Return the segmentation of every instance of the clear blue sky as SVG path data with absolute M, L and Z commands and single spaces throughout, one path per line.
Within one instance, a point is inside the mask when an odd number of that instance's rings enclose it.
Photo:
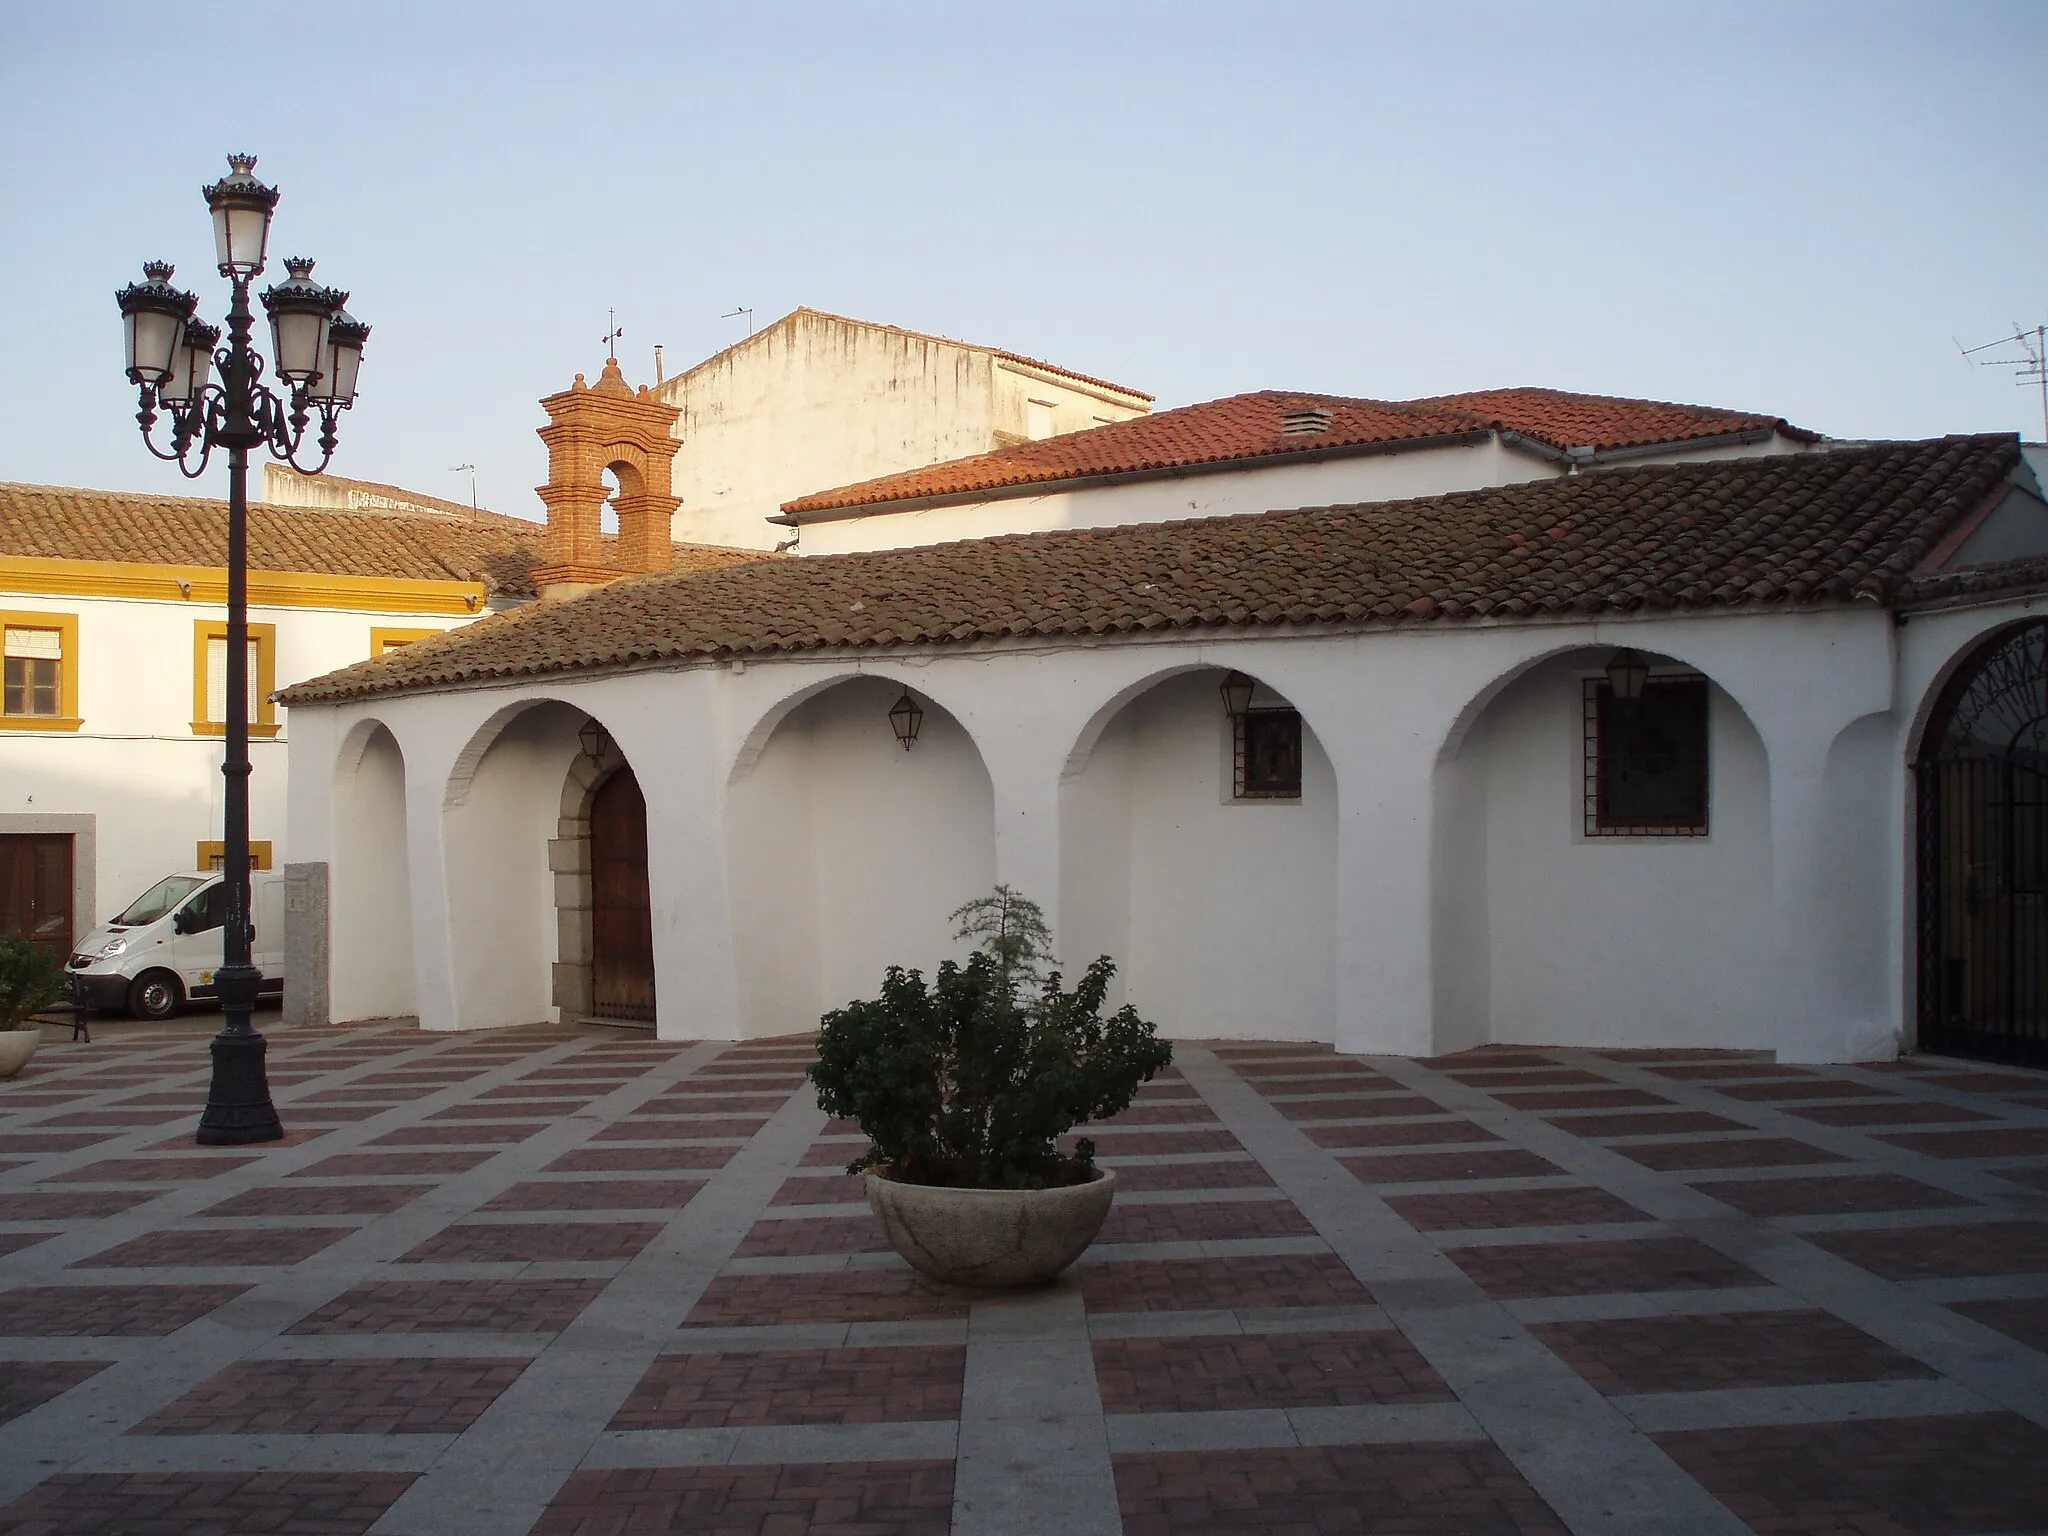
M 486 506 L 538 517 L 540 396 L 599 366 L 607 306 L 618 309 L 629 379 L 646 380 L 657 341 L 672 372 L 742 336 L 741 304 L 763 324 L 800 303 L 1000 346 L 1155 392 L 1164 407 L 1267 386 L 1395 397 L 1517 383 L 1768 410 L 1839 437 L 2041 429 L 2037 398 L 1955 350 L 2048 317 L 2048 4 L 1499 4 L 821 4 L 389 3 L 249 8 L 0 0 L 0 292 L 0 478 L 119 488 L 183 488 L 136 440 L 111 296 L 147 256 L 171 258 L 216 314 L 224 305 L 198 188 L 244 148 L 283 191 L 272 255 L 309 254 L 375 329 L 335 470 L 461 498 L 477 461 Z M 218 467 L 195 490 L 225 494 Z

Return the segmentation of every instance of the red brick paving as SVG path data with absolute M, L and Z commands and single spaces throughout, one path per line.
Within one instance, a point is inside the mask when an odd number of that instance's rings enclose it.
M 1967 1092 L 2007 1095 L 2048 1092 L 2048 1076 L 2030 1076 L 2011 1073 L 1988 1072 L 1943 1073 L 1937 1080 L 1942 1088 Z
M 1992 1221 L 1943 1225 L 1809 1234 L 1806 1239 L 1863 1268 L 1888 1279 L 1901 1280 L 2048 1272 L 2048 1224 L 2018 1221 Z
M 1511 1093 L 1495 1089 L 1494 1096 L 1511 1107 L 1527 1111 L 1615 1109 L 1640 1106 L 1669 1105 L 1672 1101 L 1640 1089 L 1618 1087 L 1611 1089 L 1568 1089 Z
M 1812 1177 L 1703 1182 L 1694 1187 L 1749 1214 L 1764 1217 L 1897 1211 L 1971 1206 L 1976 1202 L 1889 1172 Z
M 621 1536 L 625 1532 L 681 1531 L 733 1536 L 949 1536 L 952 1522 L 953 1468 L 952 1462 L 823 1463 L 733 1468 L 672 1468 L 577 1472 L 571 1477 L 535 1527 L 531 1536 Z
M 1909 1150 L 1946 1159 L 2048 1155 L 2048 1127 L 2003 1127 L 1979 1130 L 1907 1133 L 1883 1136 L 1878 1139 Z
M 1530 1331 L 1596 1389 L 1607 1395 L 1702 1391 L 1840 1382 L 1934 1378 L 1938 1373 L 1823 1310 L 1804 1310 L 1560 1322 L 1534 1325 Z
M 1270 1238 L 1314 1235 L 1315 1229 L 1293 1204 L 1285 1199 L 1179 1203 L 1115 1203 L 1097 1241 L 1105 1242 L 1138 1243 Z
M 673 1355 L 657 1359 L 611 1420 L 612 1430 L 704 1429 L 777 1424 L 861 1424 L 958 1418 L 967 1351 L 961 1346 L 903 1346 Z
M 1134 1104 L 1116 1116 L 1089 1124 L 1098 1127 L 1179 1125 L 1216 1123 L 1218 1118 L 1214 1111 L 1198 1100 L 1176 1100 L 1144 1104 Z M 1089 1126 L 1082 1126 L 1082 1132 L 1092 1134 Z
M 64 1474 L 52 1477 L 0 1511 L 0 1536 L 84 1536 L 90 1532 L 115 1536 L 155 1536 L 159 1533 L 202 1533 L 206 1536 L 275 1536 L 282 1531 L 317 1532 L 322 1536 L 352 1536 L 367 1531 L 414 1481 L 412 1473 L 153 1472 L 133 1474 Z
M 1875 1125 L 1985 1121 L 1993 1118 L 1983 1112 L 1963 1107 L 1923 1101 L 1898 1099 L 1883 1102 L 1828 1104 L 1788 1107 L 1786 1113 L 1819 1124 L 1851 1128 Z
M 111 1285 L 24 1286 L 6 1291 L 0 1301 L 0 1337 L 90 1337 L 163 1336 L 173 1332 L 241 1295 L 248 1287 L 240 1284 L 209 1285 Z
M 1263 1166 L 1248 1157 L 1184 1163 L 1116 1166 L 1115 1174 L 1119 1191 L 1140 1192 L 1273 1187 L 1273 1180 Z
M 530 1181 L 516 1184 L 490 1199 L 481 1209 L 485 1211 L 632 1210 L 680 1210 L 705 1187 L 702 1179 L 681 1178 L 664 1180 L 642 1179 Z
M 548 1128 L 541 1123 L 466 1122 L 446 1125 L 426 1124 L 398 1128 L 371 1139 L 363 1144 L 366 1149 L 450 1145 L 504 1145 L 522 1141 Z
M 561 1331 L 602 1293 L 606 1282 L 595 1279 L 551 1280 L 376 1281 L 360 1283 L 299 1321 L 288 1332 L 301 1335 L 466 1332 L 525 1334 Z
M 1085 1257 L 1076 1270 L 1087 1310 L 1096 1313 L 1351 1305 L 1371 1305 L 1371 1294 L 1333 1253 L 1251 1257 L 1090 1261 Z
M 1242 1145 L 1232 1133 L 1224 1129 L 1177 1131 L 1109 1131 L 1083 1127 L 1072 1136 L 1061 1138 L 1062 1145 L 1070 1145 L 1084 1135 L 1095 1141 L 1098 1155 L 1174 1155 L 1198 1153 L 1243 1151 Z
M 468 1428 L 526 1368 L 526 1359 L 396 1358 L 392 1359 L 264 1359 L 239 1361 L 126 1431 L 137 1435 L 264 1434 L 453 1434 Z
M 1968 1533 L 2037 1529 L 2048 1523 L 2048 1431 L 2015 1414 L 1993 1413 L 1695 1431 L 1655 1435 L 1658 1445 L 1753 1529 L 1776 1536 L 1963 1536 Z
M 593 1139 L 598 1142 L 701 1139 L 723 1138 L 741 1140 L 751 1137 L 766 1123 L 765 1117 L 712 1117 L 658 1116 L 642 1113 L 627 1117 L 600 1130 Z
M 399 1263 L 552 1262 L 599 1262 L 631 1259 L 662 1230 L 659 1222 L 493 1223 L 467 1220 L 447 1227 L 400 1255 Z
M 1113 1462 L 1125 1536 L 1199 1536 L 1213 1532 L 1272 1532 L 1295 1536 L 1361 1532 L 1399 1533 L 1403 1536 L 1563 1536 L 1567 1529 L 1497 1448 L 1488 1443 L 1456 1443 L 1117 1454 Z
M 696 1146 L 673 1143 L 662 1143 L 645 1146 L 589 1146 L 568 1151 L 545 1166 L 548 1172 L 592 1172 L 596 1171 L 665 1172 L 692 1170 L 712 1171 L 723 1167 L 738 1149 L 738 1145 Z
M 1325 1332 L 1095 1340 L 1093 1348 L 1098 1384 L 1105 1413 L 1187 1412 L 1447 1401 L 1455 1394 L 1400 1332 L 1389 1330 L 1372 1332 Z
M 258 1160 L 255 1156 L 228 1154 L 140 1157 L 101 1160 L 53 1175 L 49 1183 L 190 1183 L 234 1171 Z
M 371 1185 L 272 1185 L 246 1190 L 199 1213 L 204 1216 L 243 1217 L 302 1215 L 386 1214 L 433 1190 L 429 1183 Z
M 2048 1355 L 2048 1296 L 1949 1303 L 1950 1309 L 1993 1329 L 2038 1352 Z
M 1763 1277 L 1690 1237 L 1659 1236 L 1624 1240 L 1469 1247 L 1446 1250 L 1448 1256 L 1489 1295 L 1501 1300 L 1571 1295 L 1727 1288 L 1764 1285 Z
M 1470 1121 L 1454 1119 L 1382 1125 L 1328 1126 L 1311 1128 L 1307 1133 L 1317 1145 L 1332 1149 L 1474 1143 L 1497 1141 L 1502 1138 Z
M 1363 1157 L 1347 1157 L 1339 1160 L 1363 1183 L 1371 1185 L 1423 1182 L 1553 1176 L 1562 1174 L 1564 1170 L 1535 1153 L 1518 1148 L 1479 1148 L 1458 1151 L 1422 1153 L 1386 1153 Z
M 12 1191 L 0 1193 L 0 1221 L 76 1221 L 96 1219 L 120 1213 L 159 1196 L 155 1191 Z
M 1272 1105 L 1286 1118 L 1299 1123 L 1369 1117 L 1373 1115 L 1375 1105 L 1384 1102 L 1385 1096 L 1371 1097 L 1351 1096 L 1275 1100 Z
M 1387 1204 L 1406 1221 L 1422 1231 L 1495 1228 L 1565 1226 L 1647 1221 L 1650 1215 L 1607 1192 L 1590 1186 L 1577 1188 L 1548 1188 L 1493 1192 L 1387 1195 Z
M 763 1219 L 753 1226 L 734 1254 L 738 1258 L 881 1252 L 891 1250 L 874 1217 L 865 1211 L 857 1215 L 841 1217 Z
M 1705 1130 L 1748 1130 L 1743 1122 L 1701 1110 L 1650 1110 L 1644 1114 L 1551 1114 L 1545 1117 L 1556 1127 L 1578 1137 L 1691 1137 Z
M 686 1326 L 742 1326 L 791 1323 L 934 1320 L 965 1318 L 973 1294 L 969 1292 L 936 1286 L 907 1268 L 771 1275 L 720 1276 L 707 1287 L 687 1317 Z
M 427 1152 L 388 1152 L 333 1155 L 286 1176 L 299 1178 L 330 1177 L 449 1175 L 464 1173 L 490 1160 L 494 1153 L 482 1150 L 472 1151 L 443 1150 Z
M 15 1360 L 7 1362 L 0 1374 L 0 1424 L 4 1424 L 56 1398 L 102 1371 L 111 1361 L 49 1361 Z
M 1558 1087 L 1584 1085 L 1616 1086 L 1611 1079 L 1581 1069 L 1559 1067 L 1541 1070 L 1509 1069 L 1499 1068 L 1455 1071 L 1445 1074 L 1457 1081 L 1484 1089 Z
M 1653 1066 L 1647 1068 L 1652 1074 L 1680 1081 L 1707 1081 L 1741 1079 L 1775 1079 L 1812 1076 L 1798 1067 L 1746 1061 L 1729 1061 Z
M 1721 1141 L 1644 1143 L 1619 1146 L 1613 1150 L 1644 1166 L 1661 1172 L 1726 1168 L 1813 1165 L 1848 1162 L 1847 1158 L 1817 1146 L 1786 1138 L 1752 1137 Z
M 864 1180 L 839 1173 L 816 1172 L 790 1175 L 784 1181 L 770 1201 L 770 1206 L 846 1203 L 858 1203 L 865 1209 L 866 1201 Z
M 132 1268 L 174 1266 L 197 1267 L 243 1267 L 292 1265 L 301 1262 L 355 1232 L 354 1227 L 228 1228 L 201 1228 L 182 1226 L 152 1232 L 72 1262 L 71 1269 L 113 1267 Z
M 1767 1102 L 1799 1100 L 1846 1099 L 1885 1100 L 1899 1097 L 1884 1089 L 1843 1079 L 1815 1078 L 1786 1082 L 1740 1083 L 1721 1085 L 1714 1090 L 1726 1096 L 1748 1102 Z

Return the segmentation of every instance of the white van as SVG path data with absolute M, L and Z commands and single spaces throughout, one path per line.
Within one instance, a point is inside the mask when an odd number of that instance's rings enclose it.
M 219 871 L 177 873 L 161 880 L 105 926 L 86 937 L 66 965 L 66 996 L 77 1006 L 93 1009 L 124 1009 L 139 1018 L 162 1019 L 174 1015 L 185 1002 L 213 999 L 215 973 L 222 964 L 226 887 Z M 253 920 L 252 963 L 263 975 L 260 992 L 273 995 L 283 991 L 283 876 L 276 872 L 251 872 L 251 899 Z

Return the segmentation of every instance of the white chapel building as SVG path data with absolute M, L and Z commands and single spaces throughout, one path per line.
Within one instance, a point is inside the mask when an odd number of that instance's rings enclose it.
M 284 690 L 291 711 L 289 1016 L 309 1020 L 412 1014 L 435 1030 L 590 1017 L 650 1024 L 664 1037 L 727 1039 L 803 1032 L 898 963 L 930 968 L 951 952 L 946 913 L 1001 880 L 1042 902 L 1069 970 L 1110 953 L 1125 997 L 1171 1036 L 1329 1040 L 1345 1051 L 1433 1055 L 1485 1043 L 1747 1047 L 1809 1062 L 1882 1058 L 1916 1042 L 1998 1051 L 2048 1022 L 2048 976 L 2019 976 L 2000 932 L 2048 884 L 2048 800 L 2032 790 L 2048 759 L 2048 502 L 2013 438 L 1835 445 L 1766 417 L 1536 390 L 1413 403 L 1263 393 L 1116 422 L 786 503 L 800 558 L 581 581 L 544 600 Z M 603 452 L 550 473 L 549 507 L 583 498 Z M 2002 870 L 2002 929 L 1966 871 Z

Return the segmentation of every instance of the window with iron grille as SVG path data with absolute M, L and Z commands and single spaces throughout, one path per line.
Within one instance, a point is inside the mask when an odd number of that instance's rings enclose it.
M 1585 679 L 1583 698 L 1584 784 L 1584 832 L 1589 837 L 1702 837 L 1708 834 L 1709 703 L 1707 681 L 1698 675 L 1648 678 L 1638 699 L 1621 699 L 1605 679 Z
M 61 630 L 19 627 L 7 626 L 4 637 L 4 713 L 8 716 L 57 716 L 61 714 L 63 651 Z
M 1302 722 L 1298 711 L 1285 708 L 1252 708 L 1237 716 L 1234 726 L 1234 799 L 1299 800 L 1302 786 Z

